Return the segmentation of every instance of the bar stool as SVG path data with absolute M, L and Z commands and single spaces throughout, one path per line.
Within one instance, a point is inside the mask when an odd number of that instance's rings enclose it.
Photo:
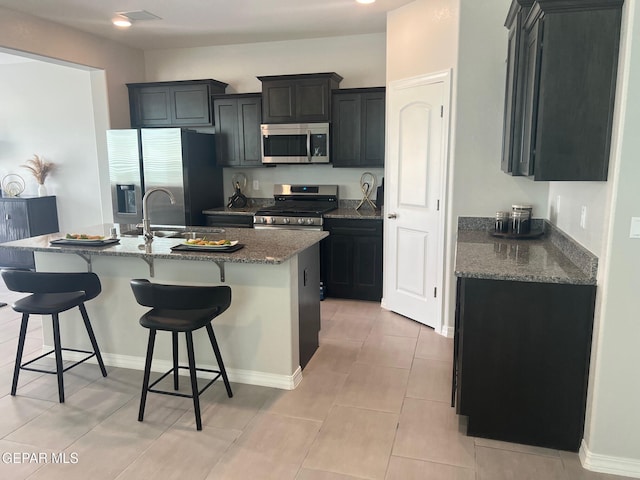
M 139 322 L 144 327 L 149 329 L 149 335 L 138 421 L 143 421 L 147 392 L 184 397 L 193 399 L 197 430 L 202 430 L 199 396 L 222 375 L 229 399 L 233 396 L 231 388 L 211 323 L 213 319 L 225 311 L 231 304 L 231 289 L 227 286 L 193 286 L 154 284 L 145 279 L 133 279 L 131 285 L 136 301 L 141 305 L 153 308 L 140 318 Z M 172 332 L 173 367 L 149 385 L 151 367 L 156 334 L 158 330 Z M 217 362 L 219 370 L 196 368 L 192 332 L 203 327 L 206 328 Z M 179 390 L 178 373 L 180 368 L 189 370 L 192 395 L 154 389 L 155 385 L 173 372 L 174 390 Z M 178 365 L 178 334 L 181 332 L 185 333 L 187 349 L 188 367 Z M 198 389 L 196 374 L 197 370 L 217 374 L 202 389 Z
M 32 294 L 15 302 L 11 307 L 17 312 L 22 313 L 22 318 L 12 384 L 11 395 L 15 397 L 20 369 L 57 375 L 59 399 L 60 404 L 65 402 L 63 373 L 95 356 L 104 378 L 107 374 L 99 349 L 84 303 L 96 297 L 101 291 L 101 283 L 96 273 L 52 273 L 13 269 L 2 269 L 1 274 L 7 288 L 12 291 Z M 31 314 L 52 315 L 54 349 L 23 364 L 21 364 L 29 317 Z M 94 351 L 65 348 L 61 346 L 60 337 L 59 314 L 75 307 L 79 308 L 92 346 Z M 56 370 L 52 371 L 28 366 L 51 353 L 55 353 Z M 62 350 L 88 354 L 86 357 L 63 369 Z

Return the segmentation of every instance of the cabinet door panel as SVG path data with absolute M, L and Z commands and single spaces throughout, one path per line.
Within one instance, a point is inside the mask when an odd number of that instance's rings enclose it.
M 263 86 L 263 119 L 264 123 L 274 123 L 291 121 L 295 114 L 295 105 L 294 86 L 289 82 L 280 81 L 282 82 L 271 82 L 269 85 Z
M 262 114 L 261 107 L 261 98 L 259 97 L 238 100 L 238 107 L 240 127 L 240 153 L 242 164 L 249 166 L 253 165 L 257 166 L 261 165 L 261 134 L 260 127 Z
M 329 120 L 329 106 L 328 97 L 329 93 L 328 82 L 324 79 L 320 80 L 302 80 L 296 83 L 295 95 L 296 116 L 300 122 L 320 122 Z
M 217 98 L 214 102 L 215 122 L 216 161 L 218 165 L 227 166 L 239 165 L 239 149 L 237 104 L 237 100 L 233 99 L 222 100 Z
M 522 151 L 518 171 L 522 175 L 532 175 L 534 171 L 535 155 L 535 140 L 537 124 L 539 85 L 539 59 L 541 52 L 541 47 L 539 44 L 539 35 L 541 34 L 542 22 L 538 26 L 534 26 L 527 37 L 526 52 L 527 57 L 524 84 L 524 96 L 523 130 Z
M 363 94 L 362 115 L 363 121 L 362 134 L 362 150 L 361 157 L 363 166 L 371 166 L 384 167 L 385 149 L 385 93 L 379 93 Z
M 176 125 L 210 125 L 211 121 L 209 109 L 208 89 L 206 85 L 190 85 L 188 86 L 181 86 L 171 87 L 172 111 L 172 123 Z
M 332 155 L 332 162 L 334 166 L 356 166 L 360 165 L 361 124 L 361 100 L 359 94 L 338 94 L 333 96 Z
M 135 95 L 137 99 L 137 124 L 141 126 L 162 126 L 171 124 L 171 105 L 169 88 L 165 87 L 151 87 L 137 90 Z

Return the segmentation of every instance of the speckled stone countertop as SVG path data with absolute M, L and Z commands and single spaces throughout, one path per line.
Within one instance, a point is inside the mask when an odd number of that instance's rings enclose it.
M 162 259 L 261 264 L 279 264 L 284 262 L 328 236 L 328 232 L 275 229 L 271 230 L 263 230 L 240 228 L 187 227 L 187 231 L 207 232 L 212 240 L 221 239 L 235 240 L 244 245 L 242 249 L 232 252 L 171 251 L 171 247 L 184 243 L 184 238 L 155 238 L 149 246 L 145 246 L 142 236 L 120 238 L 120 243 L 109 246 L 94 247 L 81 245 L 66 246 L 51 246 L 50 241 L 65 237 L 62 233 L 49 234 L 0 244 L 0 248 L 13 248 L 26 251 L 73 253 L 88 255 L 135 257 L 145 257 L 149 259 Z M 82 229 L 80 233 L 108 236 L 112 224 L 105 224 Z
M 359 200 L 340 200 L 338 208 L 323 215 L 324 218 L 364 219 L 371 219 L 378 220 L 382 219 L 382 214 L 381 210 L 375 210 L 370 206 L 364 205 L 358 210 L 354 209 L 359 204 Z M 221 207 L 209 209 L 202 211 L 206 215 L 254 215 L 257 210 L 273 204 L 273 199 L 251 199 L 248 206 L 243 208 L 237 208 Z
M 488 223 L 492 226 L 492 219 L 475 219 L 467 221 L 467 218 L 460 218 L 456 250 L 455 276 L 459 277 L 530 282 L 596 285 L 597 258 L 546 221 L 539 221 L 546 233 L 539 239 L 518 239 L 514 240 L 494 237 L 490 234 Z

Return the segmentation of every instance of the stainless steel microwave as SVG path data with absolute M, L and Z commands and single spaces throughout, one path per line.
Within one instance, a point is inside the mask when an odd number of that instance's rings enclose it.
M 261 124 L 261 141 L 262 163 L 267 164 L 306 164 L 329 163 L 330 159 L 329 154 L 329 123 L 310 123 L 306 124 Z

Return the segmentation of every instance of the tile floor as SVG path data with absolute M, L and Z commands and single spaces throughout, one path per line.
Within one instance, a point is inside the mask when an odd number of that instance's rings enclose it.
M 66 373 L 66 404 L 58 404 L 55 377 L 22 371 L 17 397 L 9 394 L 20 317 L 7 306 L 0 309 L 0 479 L 142 479 L 153 478 L 190 480 L 245 479 L 352 480 L 356 479 L 431 480 L 583 480 L 623 478 L 589 472 L 581 468 L 577 454 L 469 437 L 449 404 L 452 340 L 369 302 L 328 299 L 322 302 L 321 346 L 305 370 L 303 382 L 293 392 L 234 383 L 234 397 L 228 400 L 221 382 L 207 391 L 202 398 L 204 430 L 196 432 L 190 399 L 149 395 L 144 423 L 136 422 L 142 374 L 137 371 L 109 367 L 108 378 L 102 378 L 96 365 L 87 363 Z M 41 351 L 42 331 L 35 320 L 30 327 L 25 354 L 34 356 Z M 11 302 L 17 297 L 0 284 L 0 301 Z M 42 456 L 50 463 L 33 461 Z

